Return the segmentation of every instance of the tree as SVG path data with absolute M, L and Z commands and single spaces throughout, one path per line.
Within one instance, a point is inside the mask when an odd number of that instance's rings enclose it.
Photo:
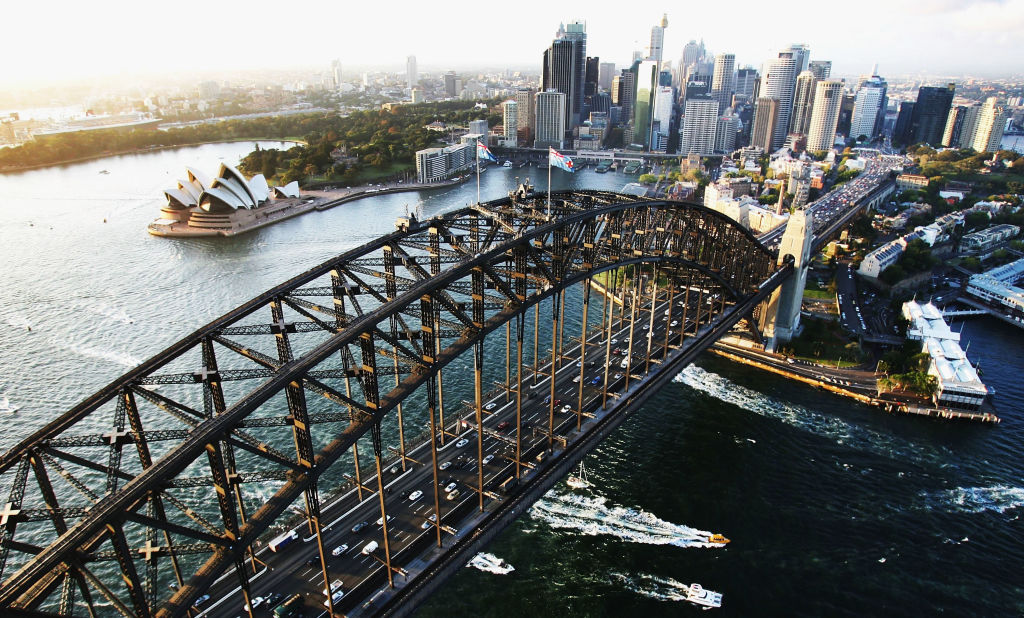
M 642 184 L 648 185 L 656 183 L 657 177 L 652 174 L 643 174 L 638 177 L 638 182 Z

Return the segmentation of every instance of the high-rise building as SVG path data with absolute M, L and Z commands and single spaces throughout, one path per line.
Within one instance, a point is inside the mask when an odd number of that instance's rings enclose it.
M 727 108 L 731 106 L 731 102 L 732 96 L 735 90 L 735 79 L 734 74 L 735 58 L 735 54 L 718 54 L 715 58 L 714 68 L 711 89 L 711 94 L 719 103 L 719 113 L 722 113 Z
M 622 70 L 620 74 L 617 89 L 618 100 L 617 104 L 621 107 L 621 122 L 625 124 L 631 120 L 633 114 L 635 93 L 636 91 L 637 64 L 635 63 L 631 68 Z
M 988 97 L 981 107 L 974 132 L 972 147 L 976 152 L 994 152 L 999 150 L 1005 127 L 1005 108 L 996 97 Z
M 410 91 L 410 95 L 411 103 L 416 104 L 423 102 L 423 90 L 417 86 Z
M 887 88 L 886 82 L 876 75 L 861 80 L 861 84 L 856 93 L 849 137 L 854 139 L 864 136 L 869 139 L 874 138 L 881 130 L 887 102 L 886 94 Z
M 816 83 L 814 96 L 813 111 L 808 125 L 806 150 L 811 151 L 829 150 L 833 147 L 843 95 L 843 80 L 823 80 Z
M 600 63 L 598 77 L 598 88 L 605 90 L 611 90 L 613 79 L 615 76 L 615 63 Z
M 587 57 L 586 60 L 584 76 L 584 105 L 581 117 L 581 122 L 589 118 L 589 114 L 594 108 L 594 98 L 598 91 L 599 67 L 600 62 L 598 57 Z
M 709 96 L 686 99 L 680 135 L 680 154 L 689 154 L 712 155 L 715 151 L 715 139 L 719 115 L 717 100 Z
M 548 147 L 561 148 L 565 135 L 565 120 L 566 94 L 553 89 L 536 93 L 535 98 L 536 124 L 534 148 L 544 148 Z
M 960 148 L 973 148 L 974 139 L 981 110 L 981 103 L 973 102 L 968 105 L 964 115 L 959 141 L 957 145 Z
M 584 98 L 584 82 L 586 66 L 586 30 L 584 22 L 577 21 L 565 25 L 561 25 L 552 44 L 544 53 L 542 80 L 542 91 L 553 89 L 566 95 L 565 121 L 564 125 L 567 132 L 580 124 L 582 118 Z
M 413 54 L 407 57 L 406 75 L 407 87 L 411 90 L 418 82 L 418 75 L 416 58 Z
M 911 130 L 910 143 L 924 143 L 936 145 L 941 143 L 946 121 L 948 117 L 955 89 L 955 84 L 950 83 L 943 87 L 934 87 L 924 86 L 919 89 L 917 100 L 914 107 L 911 123 Z
M 340 59 L 334 59 L 331 64 L 331 71 L 334 82 L 335 88 L 340 88 L 342 81 L 342 67 Z
M 700 96 L 711 95 L 711 76 L 696 74 L 692 74 L 686 81 L 682 98 L 686 99 Z
M 778 121 L 779 100 L 774 98 L 762 96 L 757 99 L 755 107 L 754 120 L 751 132 L 750 145 L 761 148 L 767 152 L 776 149 L 773 145 Z
M 810 61 L 808 64 L 808 70 L 810 70 L 815 77 L 815 79 L 821 81 L 829 78 L 831 69 L 831 61 L 825 61 L 820 60 L 816 61 Z
M 654 97 L 656 92 L 658 80 L 658 66 L 654 61 L 642 61 L 637 65 L 636 78 L 636 86 L 633 109 L 633 141 L 647 148 L 651 143 Z
M 914 102 L 906 101 L 901 101 L 899 105 L 897 116 L 891 140 L 894 146 L 903 146 L 909 143 L 911 136 L 911 125 L 913 116 Z
M 655 61 L 660 69 L 663 55 L 664 32 L 668 25 L 667 14 L 664 14 L 662 19 L 659 24 L 652 27 L 651 31 L 650 44 L 648 48 L 648 59 Z
M 673 112 L 675 100 L 674 88 L 670 86 L 659 86 L 656 90 L 654 108 L 652 134 L 661 137 L 660 143 L 663 144 L 661 148 L 656 148 L 652 145 L 652 150 L 664 152 L 673 122 Z M 658 137 L 652 137 L 652 144 L 659 143 Z
M 959 143 L 962 132 L 963 124 L 967 111 L 967 107 L 962 105 L 951 106 L 946 122 L 941 143 L 942 147 L 956 147 Z
M 514 94 L 514 99 L 517 104 L 518 127 L 521 133 L 526 128 L 525 141 L 529 142 L 534 134 L 536 122 L 535 103 L 536 90 L 526 87 L 518 87 Z
M 714 148 L 715 152 L 726 154 L 733 152 L 736 148 L 736 142 L 740 124 L 740 120 L 737 115 L 730 113 L 730 110 L 726 110 L 726 114 L 722 115 L 718 118 L 716 127 Z
M 806 50 L 798 45 L 778 52 L 778 57 L 766 63 L 760 86 L 760 97 L 773 99 L 777 100 L 777 118 L 774 124 L 774 130 L 769 150 L 774 150 L 781 147 L 785 142 L 789 126 L 796 80 L 801 64 L 806 64 Z
M 797 75 L 805 70 L 808 70 L 809 64 L 810 51 L 808 46 L 803 44 L 792 44 L 788 50 L 792 53 L 796 61 L 795 75 Z
M 758 84 L 760 76 L 757 70 L 752 67 L 746 67 L 738 69 L 735 86 L 735 94 L 744 96 L 747 102 L 753 102 L 757 97 Z
M 448 98 L 457 96 L 456 84 L 457 76 L 454 71 L 449 71 L 444 74 L 445 91 Z
M 482 136 L 481 142 L 487 146 L 488 142 L 489 130 L 488 121 L 484 118 L 479 120 L 470 120 L 468 128 L 468 133 Z
M 797 78 L 793 107 L 790 132 L 807 136 L 813 110 L 815 87 L 818 80 L 810 70 L 801 72 Z
M 519 125 L 518 103 L 514 100 L 510 99 L 502 103 L 503 119 L 503 137 L 504 141 L 514 146 L 516 143 Z

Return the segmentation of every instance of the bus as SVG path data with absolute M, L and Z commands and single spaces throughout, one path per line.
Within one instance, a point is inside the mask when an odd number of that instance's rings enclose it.
M 298 539 L 297 533 L 293 530 L 276 538 L 275 538 L 269 542 L 268 546 L 271 551 L 277 552 L 282 548 Z
M 290 597 L 283 603 L 274 609 L 273 614 L 276 618 L 290 618 L 299 614 L 304 608 L 304 603 L 302 595 L 296 594 Z

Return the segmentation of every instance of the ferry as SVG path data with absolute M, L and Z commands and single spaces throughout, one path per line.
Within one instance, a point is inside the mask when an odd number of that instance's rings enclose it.
M 570 487 L 574 489 L 584 489 L 590 487 L 590 484 L 587 478 L 585 467 L 581 460 L 577 474 L 568 476 L 566 483 Z
M 612 162 L 609 160 L 603 160 L 596 166 L 595 172 L 600 173 L 607 173 L 612 166 Z
M 704 606 L 704 609 L 717 608 L 721 607 L 722 599 L 722 594 L 712 591 L 703 589 L 700 584 L 694 583 L 687 589 L 686 600 L 699 605 Z
M 720 544 L 724 545 L 730 543 L 730 539 L 726 538 L 721 534 L 716 533 L 709 536 L 708 543 Z

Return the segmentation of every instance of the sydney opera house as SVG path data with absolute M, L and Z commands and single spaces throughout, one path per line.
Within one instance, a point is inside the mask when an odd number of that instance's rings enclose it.
M 222 163 L 216 176 L 211 180 L 193 168 L 186 167 L 186 179 L 177 181 L 176 187 L 165 190 L 166 204 L 161 210 L 161 217 L 149 225 L 149 231 L 155 235 L 178 236 L 228 235 L 256 227 L 263 223 L 282 218 L 302 203 L 298 183 L 294 181 L 282 187 L 270 188 L 264 176 L 260 173 L 247 180 L 236 168 Z

